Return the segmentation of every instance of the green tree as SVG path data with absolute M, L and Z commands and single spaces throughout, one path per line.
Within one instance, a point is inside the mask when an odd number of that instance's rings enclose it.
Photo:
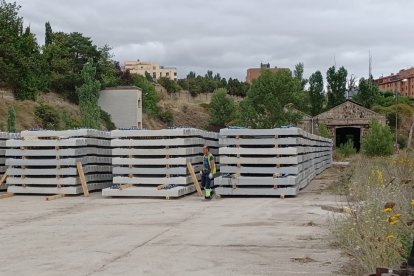
M 46 22 L 45 25 L 45 46 L 49 46 L 48 45 L 52 44 L 53 38 L 53 33 L 52 28 L 50 22 Z
M 327 79 L 328 87 L 327 85 L 328 91 L 328 108 L 331 108 L 339 104 L 343 103 L 346 99 L 346 87 L 347 71 L 344 67 L 340 67 L 337 72 L 335 66 L 331 66 L 327 71 Z
M 76 88 L 76 92 L 79 98 L 79 106 L 81 114 L 81 123 L 82 127 L 97 129 L 100 127 L 101 112 L 98 103 L 100 87 L 100 82 L 95 79 L 96 72 L 96 68 L 92 65 L 92 60 L 89 60 L 84 66 L 81 73 L 82 81 L 82 85 L 78 88 Z
M 168 93 L 175 93 L 179 92 L 181 88 L 180 87 L 176 82 L 166 77 L 163 77 L 158 80 L 158 83 L 166 89 Z
M 323 108 L 323 105 L 325 97 L 323 91 L 324 84 L 323 83 L 323 79 L 322 75 L 320 71 L 317 71 L 311 75 L 309 79 L 309 90 L 310 112 L 312 116 L 314 116 L 322 112 Z
M 302 90 L 304 90 L 306 85 L 308 82 L 308 80 L 303 77 L 304 71 L 304 63 L 301 62 L 295 65 L 295 69 L 293 73 L 294 77 L 298 80 L 299 80 L 301 84 Z
M 256 128 L 272 128 L 277 127 L 291 123 L 296 124 L 300 119 L 300 115 L 296 112 L 294 112 L 289 109 L 285 109 L 285 106 L 289 104 L 298 104 L 300 92 L 303 92 L 300 82 L 293 77 L 290 70 L 281 70 L 273 74 L 269 69 L 262 72 L 260 77 L 254 81 L 247 94 L 247 98 L 241 102 L 240 107 L 241 124 L 247 127 Z
M 209 121 L 210 125 L 213 125 L 220 128 L 224 127 L 235 119 L 236 111 L 237 107 L 235 101 L 227 94 L 227 90 L 224 88 L 219 88 L 214 91 L 212 97 L 211 102 L 209 108 L 210 119 Z
M 160 114 L 160 109 L 158 105 L 159 99 L 160 101 L 158 94 L 156 93 L 154 85 L 148 81 L 145 77 L 137 74 L 132 74 L 133 85 L 137 86 L 137 87 L 141 88 L 143 97 L 143 111 L 148 114 L 151 115 L 156 116 Z
M 358 88 L 358 92 L 354 97 L 353 95 L 353 100 L 354 100 L 359 103 L 365 107 L 369 109 L 373 107 L 375 103 L 376 103 L 380 93 L 378 87 L 371 82 L 373 81 L 362 78 L 363 79 L 360 79 Z
M 394 143 L 393 138 L 393 134 L 388 126 L 382 126 L 378 121 L 374 120 L 370 123 L 370 128 L 367 134 L 364 138 L 362 142 L 362 148 L 363 152 L 369 156 L 385 156 L 393 154 L 393 145 Z
M 12 107 L 8 107 L 7 118 L 7 131 L 10 132 L 16 132 L 16 113 L 14 108 Z

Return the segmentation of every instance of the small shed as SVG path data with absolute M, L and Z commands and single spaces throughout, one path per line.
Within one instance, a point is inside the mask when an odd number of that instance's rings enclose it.
M 101 108 L 103 110 L 110 114 L 113 122 L 117 128 L 142 128 L 142 92 L 140 88 L 133 86 L 121 86 L 119 87 L 107 88 L 104 90 L 100 91 L 100 95 L 99 97 L 98 104 Z
M 369 129 L 369 125 L 372 120 L 378 120 L 382 125 L 386 125 L 386 117 L 371 110 L 370 110 L 359 104 L 349 99 L 343 103 L 336 106 L 329 110 L 318 115 L 313 118 L 313 122 L 315 129 L 319 130 L 319 126 L 322 124 L 326 125 L 331 134 L 334 142 L 337 147 L 351 139 L 353 142 L 356 149 L 360 150 L 362 137 L 366 134 Z

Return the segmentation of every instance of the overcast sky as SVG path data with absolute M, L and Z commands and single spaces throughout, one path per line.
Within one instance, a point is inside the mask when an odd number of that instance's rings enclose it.
M 84 0 L 17 0 L 22 7 L 20 15 L 24 17 L 26 25 L 30 24 L 40 43 L 44 43 L 44 22 L 50 21 L 53 31 L 80 32 L 89 37 L 99 46 L 107 44 L 113 48 L 114 59 L 121 61 L 139 59 L 177 68 L 179 77 L 184 77 L 190 70 L 203 75 L 208 70 L 212 70 L 227 78 L 231 77 L 245 80 L 246 68 L 257 67 L 262 63 L 268 63 L 272 66 L 293 68 L 299 62 L 304 62 L 306 76 L 319 69 L 325 77 L 327 68 L 333 65 L 343 66 L 358 78 L 368 76 L 368 57 L 371 50 L 373 72 L 374 78 L 414 66 L 414 1 L 410 0 L 233 0 Z

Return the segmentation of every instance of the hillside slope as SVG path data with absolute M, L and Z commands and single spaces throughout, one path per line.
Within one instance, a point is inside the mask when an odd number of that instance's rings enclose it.
M 61 114 L 69 114 L 73 119 L 78 119 L 80 115 L 79 108 L 78 106 L 69 102 L 59 95 L 54 93 L 41 93 L 36 102 L 28 100 L 22 101 L 16 101 L 11 91 L 7 90 L 0 90 L 0 129 L 5 130 L 7 127 L 7 113 L 10 106 L 14 107 L 16 114 L 16 127 L 18 131 L 33 128 L 41 128 L 41 121 L 35 115 L 35 110 L 41 103 L 45 103 L 51 106 Z

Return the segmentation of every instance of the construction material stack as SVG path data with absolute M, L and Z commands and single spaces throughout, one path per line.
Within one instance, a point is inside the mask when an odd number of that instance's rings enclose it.
M 220 195 L 287 196 L 295 196 L 303 188 L 317 175 L 330 166 L 332 162 L 332 140 L 308 133 L 299 128 L 289 127 L 287 128 L 263 129 L 221 129 L 220 134 L 220 159 L 222 176 L 216 180 L 217 187 L 215 192 Z
M 6 149 L 7 149 L 6 145 L 6 141 L 9 139 L 18 139 L 20 134 L 16 133 L 0 132 L 0 179 L 4 180 L 0 184 L 0 189 L 1 191 L 6 190 L 5 180 L 6 178 L 5 174 L 7 169 L 6 162 Z
M 218 155 L 218 133 L 213 133 L 191 128 L 178 128 L 176 129 L 150 130 L 133 129 L 129 130 L 115 130 L 111 132 L 112 140 L 111 142 L 113 154 L 113 186 L 102 191 L 103 196 L 125 196 L 148 197 L 177 198 L 192 193 L 195 191 L 193 180 L 187 167 L 189 162 L 192 166 L 199 180 L 199 173 L 202 169 L 202 148 L 205 144 L 210 146 L 211 153 Z
M 7 182 L 9 193 L 22 194 L 79 194 L 94 190 L 98 190 L 111 186 L 112 176 L 110 138 L 110 133 L 91 129 L 76 129 L 74 130 L 57 131 L 39 130 L 21 132 L 21 140 L 7 140 L 6 163 L 9 167 Z

